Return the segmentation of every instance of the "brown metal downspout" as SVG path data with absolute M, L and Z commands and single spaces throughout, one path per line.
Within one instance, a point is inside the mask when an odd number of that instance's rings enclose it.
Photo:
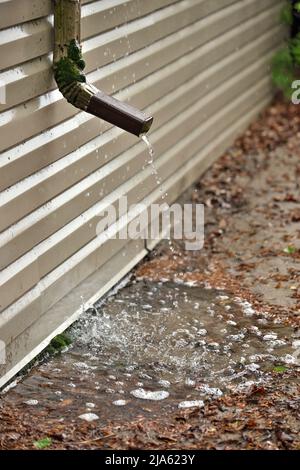
M 84 72 L 85 64 L 82 56 L 80 43 L 81 39 L 81 0 L 54 0 L 54 43 L 54 74 L 59 89 L 68 102 L 76 107 L 104 120 L 133 134 L 139 136 L 148 132 L 153 122 L 153 117 L 147 115 L 143 112 L 128 104 L 120 101 L 106 94 L 87 82 Z

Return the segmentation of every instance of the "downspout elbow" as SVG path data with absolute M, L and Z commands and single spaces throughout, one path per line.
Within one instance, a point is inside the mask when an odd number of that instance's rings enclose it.
M 85 63 L 82 57 L 80 41 L 81 0 L 55 0 L 55 6 L 54 15 L 55 23 L 54 74 L 59 90 L 68 102 L 77 108 L 87 112 L 129 132 L 137 136 L 148 133 L 154 119 L 131 105 L 122 102 L 104 93 L 88 82 L 84 73 Z

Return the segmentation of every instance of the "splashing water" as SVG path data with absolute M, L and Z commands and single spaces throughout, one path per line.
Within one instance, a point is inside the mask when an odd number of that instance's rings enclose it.
M 151 165 L 153 165 L 153 168 L 157 174 L 157 170 L 153 164 L 154 164 L 154 159 L 155 153 L 154 148 L 149 139 L 147 136 L 148 135 L 144 135 L 143 134 L 142 139 L 146 145 L 148 149 L 149 155 L 150 159 L 149 157 L 148 163 Z
M 162 199 L 164 199 L 167 195 L 163 188 L 161 179 L 159 178 L 158 173 L 154 160 L 155 153 L 154 148 L 146 134 L 145 134 L 141 136 L 141 137 L 143 141 L 146 145 L 148 149 L 149 155 L 148 163 L 151 167 L 152 169 L 152 173 L 155 177 L 157 185 L 160 186 L 160 190 L 162 194 Z
M 258 311 L 247 301 L 231 296 L 223 290 L 170 282 L 158 283 L 145 281 L 131 284 L 95 305 L 96 310 L 90 309 L 67 333 L 73 338 L 73 345 L 67 353 L 55 356 L 50 362 L 42 364 L 36 373 L 30 375 L 18 386 L 5 396 L 5 400 L 15 404 L 24 403 L 31 408 L 31 413 L 40 413 L 42 405 L 52 419 L 61 418 L 63 411 L 61 403 L 67 400 L 68 405 L 65 409 L 70 416 L 92 421 L 100 418 L 103 422 L 115 419 L 125 420 L 134 419 L 138 416 L 159 416 L 166 410 L 178 408 L 203 407 L 205 400 L 222 396 L 223 392 L 250 390 L 253 385 L 268 383 L 270 371 L 298 367 L 293 354 L 293 342 L 298 341 L 298 337 L 291 327 L 277 324 L 264 313 Z

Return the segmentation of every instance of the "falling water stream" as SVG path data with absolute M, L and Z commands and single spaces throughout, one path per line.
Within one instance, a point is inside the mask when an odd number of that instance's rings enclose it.
M 141 137 L 143 141 L 146 145 L 148 150 L 149 155 L 148 164 L 151 166 L 152 170 L 152 174 L 154 175 L 156 182 L 157 186 L 160 186 L 160 190 L 162 194 L 162 200 L 163 198 L 164 200 L 167 195 L 163 188 L 161 179 L 159 178 L 157 169 L 154 160 L 155 154 L 155 150 L 148 137 L 145 133 L 144 135 L 141 136 Z

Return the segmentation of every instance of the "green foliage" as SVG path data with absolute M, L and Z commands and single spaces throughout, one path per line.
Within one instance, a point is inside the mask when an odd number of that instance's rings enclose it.
M 67 57 L 64 57 L 59 60 L 55 67 L 56 78 L 58 82 L 61 86 L 65 86 L 69 84 L 76 82 L 80 82 L 82 83 L 86 82 L 86 78 L 84 74 L 83 74 L 75 63 Z
M 55 77 L 60 87 L 64 87 L 71 84 L 75 82 L 86 83 L 86 78 L 83 72 L 85 67 L 85 63 L 82 57 L 82 52 L 80 46 L 76 40 L 71 40 L 68 46 L 67 52 L 67 56 L 60 59 L 55 65 Z
M 48 447 L 52 444 L 52 439 L 48 437 L 41 439 L 33 443 L 36 448 L 40 450 L 44 449 Z
M 285 47 L 277 52 L 274 57 L 272 63 L 272 79 L 277 88 L 281 89 L 286 97 L 290 99 L 293 92 L 292 83 L 298 78 L 297 74 L 297 70 L 300 66 L 300 33 L 298 33 L 296 37 L 289 39 Z M 287 24 L 291 25 L 293 20 L 292 9 L 292 5 L 289 1 L 284 7 L 281 13 L 281 21 Z M 300 1 L 293 7 L 300 12 Z
M 74 39 L 72 40 L 71 40 L 69 45 L 68 48 L 68 58 L 74 62 L 78 67 L 80 70 L 84 70 L 85 66 L 85 63 L 82 57 L 82 51 L 80 46 L 78 42 Z
M 292 91 L 292 83 L 295 79 L 294 64 L 293 58 L 290 47 L 286 46 L 285 48 L 278 51 L 275 55 L 272 61 L 272 78 L 274 83 L 278 88 L 282 90 L 287 98 L 290 98 Z
M 68 346 L 72 343 L 71 339 L 65 334 L 60 334 L 53 338 L 46 350 L 49 354 L 54 354 L 60 351 Z
M 284 253 L 289 254 L 293 254 L 298 250 L 293 246 L 289 246 L 283 249 Z
M 279 373 L 283 373 L 287 371 L 288 370 L 286 366 L 282 365 L 277 365 L 279 366 L 275 366 L 273 370 L 274 372 Z
M 292 4 L 289 2 L 287 2 L 285 6 L 282 8 L 280 16 L 281 21 L 285 24 L 292 25 L 293 20 L 292 9 Z
M 296 37 L 290 40 L 290 46 L 291 54 L 295 64 L 298 66 L 300 65 L 300 33 L 298 33 Z

